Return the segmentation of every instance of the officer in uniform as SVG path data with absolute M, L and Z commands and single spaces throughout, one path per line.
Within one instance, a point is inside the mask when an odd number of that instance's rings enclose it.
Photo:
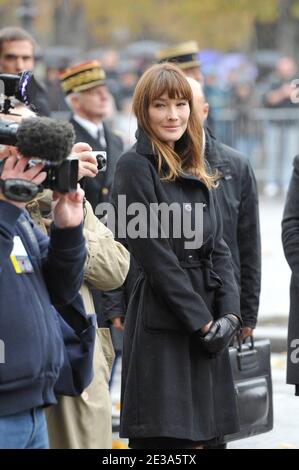
M 160 62 L 168 61 L 166 62 L 172 62 L 179 66 L 181 70 L 183 70 L 185 75 L 199 81 L 203 86 L 204 80 L 200 67 L 201 65 L 199 57 L 199 49 L 198 45 L 196 41 L 188 41 L 175 46 L 166 48 L 158 51 L 157 54 L 157 60 Z
M 77 142 L 84 142 L 89 144 L 93 151 L 105 151 L 107 158 L 106 171 L 101 171 L 94 177 L 85 177 L 79 181 L 85 192 L 85 196 L 92 206 L 93 210 L 97 213 L 96 209 L 98 204 L 109 201 L 116 163 L 123 150 L 122 140 L 112 132 L 104 121 L 109 109 L 109 95 L 106 83 L 106 74 L 98 60 L 93 60 L 70 67 L 60 75 L 60 82 L 66 96 L 66 100 L 73 113 L 70 121 L 74 127 Z M 94 288 L 92 292 L 99 327 L 109 327 L 113 326 L 118 329 L 122 329 L 121 317 L 118 309 L 111 308 L 110 296 L 113 301 L 114 296 Z M 115 350 L 118 351 L 119 348 L 115 339 L 114 329 L 111 330 Z
M 99 203 L 109 201 L 109 195 L 113 180 L 114 172 L 116 163 L 123 150 L 123 144 L 121 139 L 110 130 L 104 121 L 107 116 L 109 105 L 109 95 L 106 83 L 106 75 L 104 70 L 98 60 L 85 62 L 69 68 L 61 74 L 60 79 L 62 87 L 66 95 L 66 100 L 72 111 L 72 116 L 70 121 L 74 126 L 76 137 L 76 142 L 85 142 L 89 144 L 94 151 L 105 151 L 107 155 L 107 166 L 106 171 L 99 172 L 95 178 L 84 178 L 82 185 L 87 199 L 91 204 L 94 210 Z

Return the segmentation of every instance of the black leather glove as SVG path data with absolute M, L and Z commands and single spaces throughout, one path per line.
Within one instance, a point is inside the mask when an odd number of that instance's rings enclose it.
M 241 326 L 241 321 L 235 315 L 231 314 L 227 314 L 213 322 L 208 332 L 203 336 L 201 336 L 199 340 L 203 347 L 208 353 L 212 354 L 216 354 L 228 347 L 231 341 L 240 328 Z

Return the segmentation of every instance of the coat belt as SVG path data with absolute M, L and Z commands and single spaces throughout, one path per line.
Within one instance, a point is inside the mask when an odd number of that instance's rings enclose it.
M 213 269 L 212 262 L 208 259 L 203 259 L 199 260 L 192 260 L 180 261 L 180 266 L 185 269 L 191 269 L 198 268 L 202 269 L 205 285 L 208 290 L 214 290 L 220 288 L 223 284 L 221 279 L 218 275 Z

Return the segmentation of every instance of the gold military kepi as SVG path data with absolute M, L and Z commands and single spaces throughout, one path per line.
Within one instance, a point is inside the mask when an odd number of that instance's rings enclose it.
M 75 93 L 87 90 L 97 86 L 105 84 L 106 75 L 104 70 L 101 65 L 101 62 L 97 60 L 94 60 L 86 62 L 68 68 L 60 74 L 60 82 L 63 89 L 66 94 Z
M 157 59 L 160 63 L 165 62 L 173 62 L 177 64 L 179 68 L 184 70 L 189 68 L 198 67 L 200 66 L 200 61 L 198 56 L 199 52 L 199 48 L 196 41 L 189 41 L 158 51 L 157 55 Z

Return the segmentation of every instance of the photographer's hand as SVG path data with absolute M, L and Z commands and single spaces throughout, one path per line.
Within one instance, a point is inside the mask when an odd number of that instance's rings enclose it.
M 82 142 L 78 142 L 80 143 L 76 143 L 72 149 L 72 154 L 76 156 L 79 160 L 78 181 L 84 177 L 95 177 L 98 172 L 98 168 L 97 161 L 95 156 L 91 154 L 92 149 L 89 144 Z
M 4 163 L 3 168 L 1 175 L 1 180 L 14 179 L 20 179 L 30 181 L 38 185 L 42 183 L 46 179 L 47 173 L 42 171 L 43 167 L 42 163 L 36 165 L 26 170 L 26 168 L 30 159 L 18 155 L 17 150 L 13 147 L 9 147 L 9 152 Z M 0 193 L 0 198 L 20 208 L 25 208 L 27 202 L 19 202 L 6 198 L 3 193 Z
M 53 204 L 52 202 L 53 216 L 54 224 L 59 228 L 68 228 L 75 227 L 81 224 L 83 220 L 83 205 L 84 191 L 78 186 L 77 191 L 70 193 L 62 194 L 55 192 L 53 194 Z

